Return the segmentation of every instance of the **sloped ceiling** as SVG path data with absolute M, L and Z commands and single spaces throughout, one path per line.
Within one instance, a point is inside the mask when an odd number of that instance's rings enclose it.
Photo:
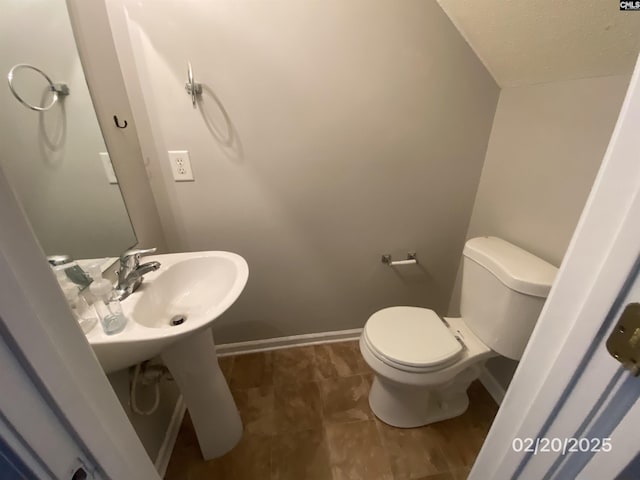
M 500 86 L 505 87 L 591 77 L 631 73 L 640 49 L 640 12 L 620 12 L 618 0 L 438 0 L 442 7 L 492 74 Z

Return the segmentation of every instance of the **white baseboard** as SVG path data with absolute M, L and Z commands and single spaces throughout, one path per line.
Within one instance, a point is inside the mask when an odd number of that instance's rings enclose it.
M 219 356 L 224 356 L 267 351 L 297 346 L 301 346 L 357 340 L 362 332 L 362 328 L 356 329 L 290 336 L 243 342 L 224 344 L 216 346 L 216 350 Z
M 163 441 L 155 460 L 154 465 L 161 478 L 164 478 L 179 431 L 186 410 L 186 406 L 181 394 L 177 401 Z
M 506 391 L 494 376 L 490 372 L 485 365 L 482 369 L 479 379 L 482 384 L 488 392 L 498 405 L 501 405 L 505 395 Z

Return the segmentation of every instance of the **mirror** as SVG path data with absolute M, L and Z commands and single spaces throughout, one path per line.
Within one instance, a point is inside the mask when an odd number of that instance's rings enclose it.
M 0 134 L 2 149 L 0 165 L 20 200 L 35 233 L 46 255 L 69 255 L 74 259 L 116 257 L 136 243 L 136 237 L 107 154 L 80 62 L 64 0 L 0 0 L 2 15 L 0 19 L 0 72 L 6 80 L 0 85 Z M 9 82 L 6 75 L 18 64 L 30 65 L 15 68 Z M 56 85 L 57 92 L 50 91 L 49 80 Z

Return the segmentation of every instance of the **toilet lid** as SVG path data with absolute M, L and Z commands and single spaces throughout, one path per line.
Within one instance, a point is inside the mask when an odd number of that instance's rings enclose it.
M 364 333 L 369 344 L 375 352 L 393 362 L 403 365 L 415 367 L 432 367 L 447 362 L 461 352 L 462 346 L 433 310 L 423 308 L 402 306 L 382 309 L 372 315 L 368 320 L 364 328 Z

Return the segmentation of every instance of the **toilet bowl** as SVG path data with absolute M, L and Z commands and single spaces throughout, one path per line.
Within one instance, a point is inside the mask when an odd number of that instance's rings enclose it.
M 376 373 L 369 397 L 369 403 L 376 416 L 386 423 L 396 427 L 407 428 L 416 427 L 444 420 L 464 413 L 468 406 L 467 388 L 472 381 L 478 377 L 485 361 L 496 354 L 474 335 L 461 318 L 441 318 L 432 310 L 416 307 L 401 306 L 387 308 L 376 312 L 369 320 L 360 338 L 360 349 L 365 360 Z M 428 345 L 421 345 L 422 338 Z
M 555 267 L 519 248 L 495 237 L 481 237 L 468 241 L 464 249 L 461 318 L 441 318 L 432 310 L 420 307 L 404 306 L 388 307 L 376 312 L 367 320 L 359 341 L 362 356 L 376 374 L 368 398 L 373 412 L 382 421 L 392 426 L 404 428 L 418 427 L 461 415 L 468 408 L 469 400 L 466 392 L 470 383 L 478 377 L 486 360 L 495 356 L 502 355 L 516 360 L 520 358 L 557 271 Z

